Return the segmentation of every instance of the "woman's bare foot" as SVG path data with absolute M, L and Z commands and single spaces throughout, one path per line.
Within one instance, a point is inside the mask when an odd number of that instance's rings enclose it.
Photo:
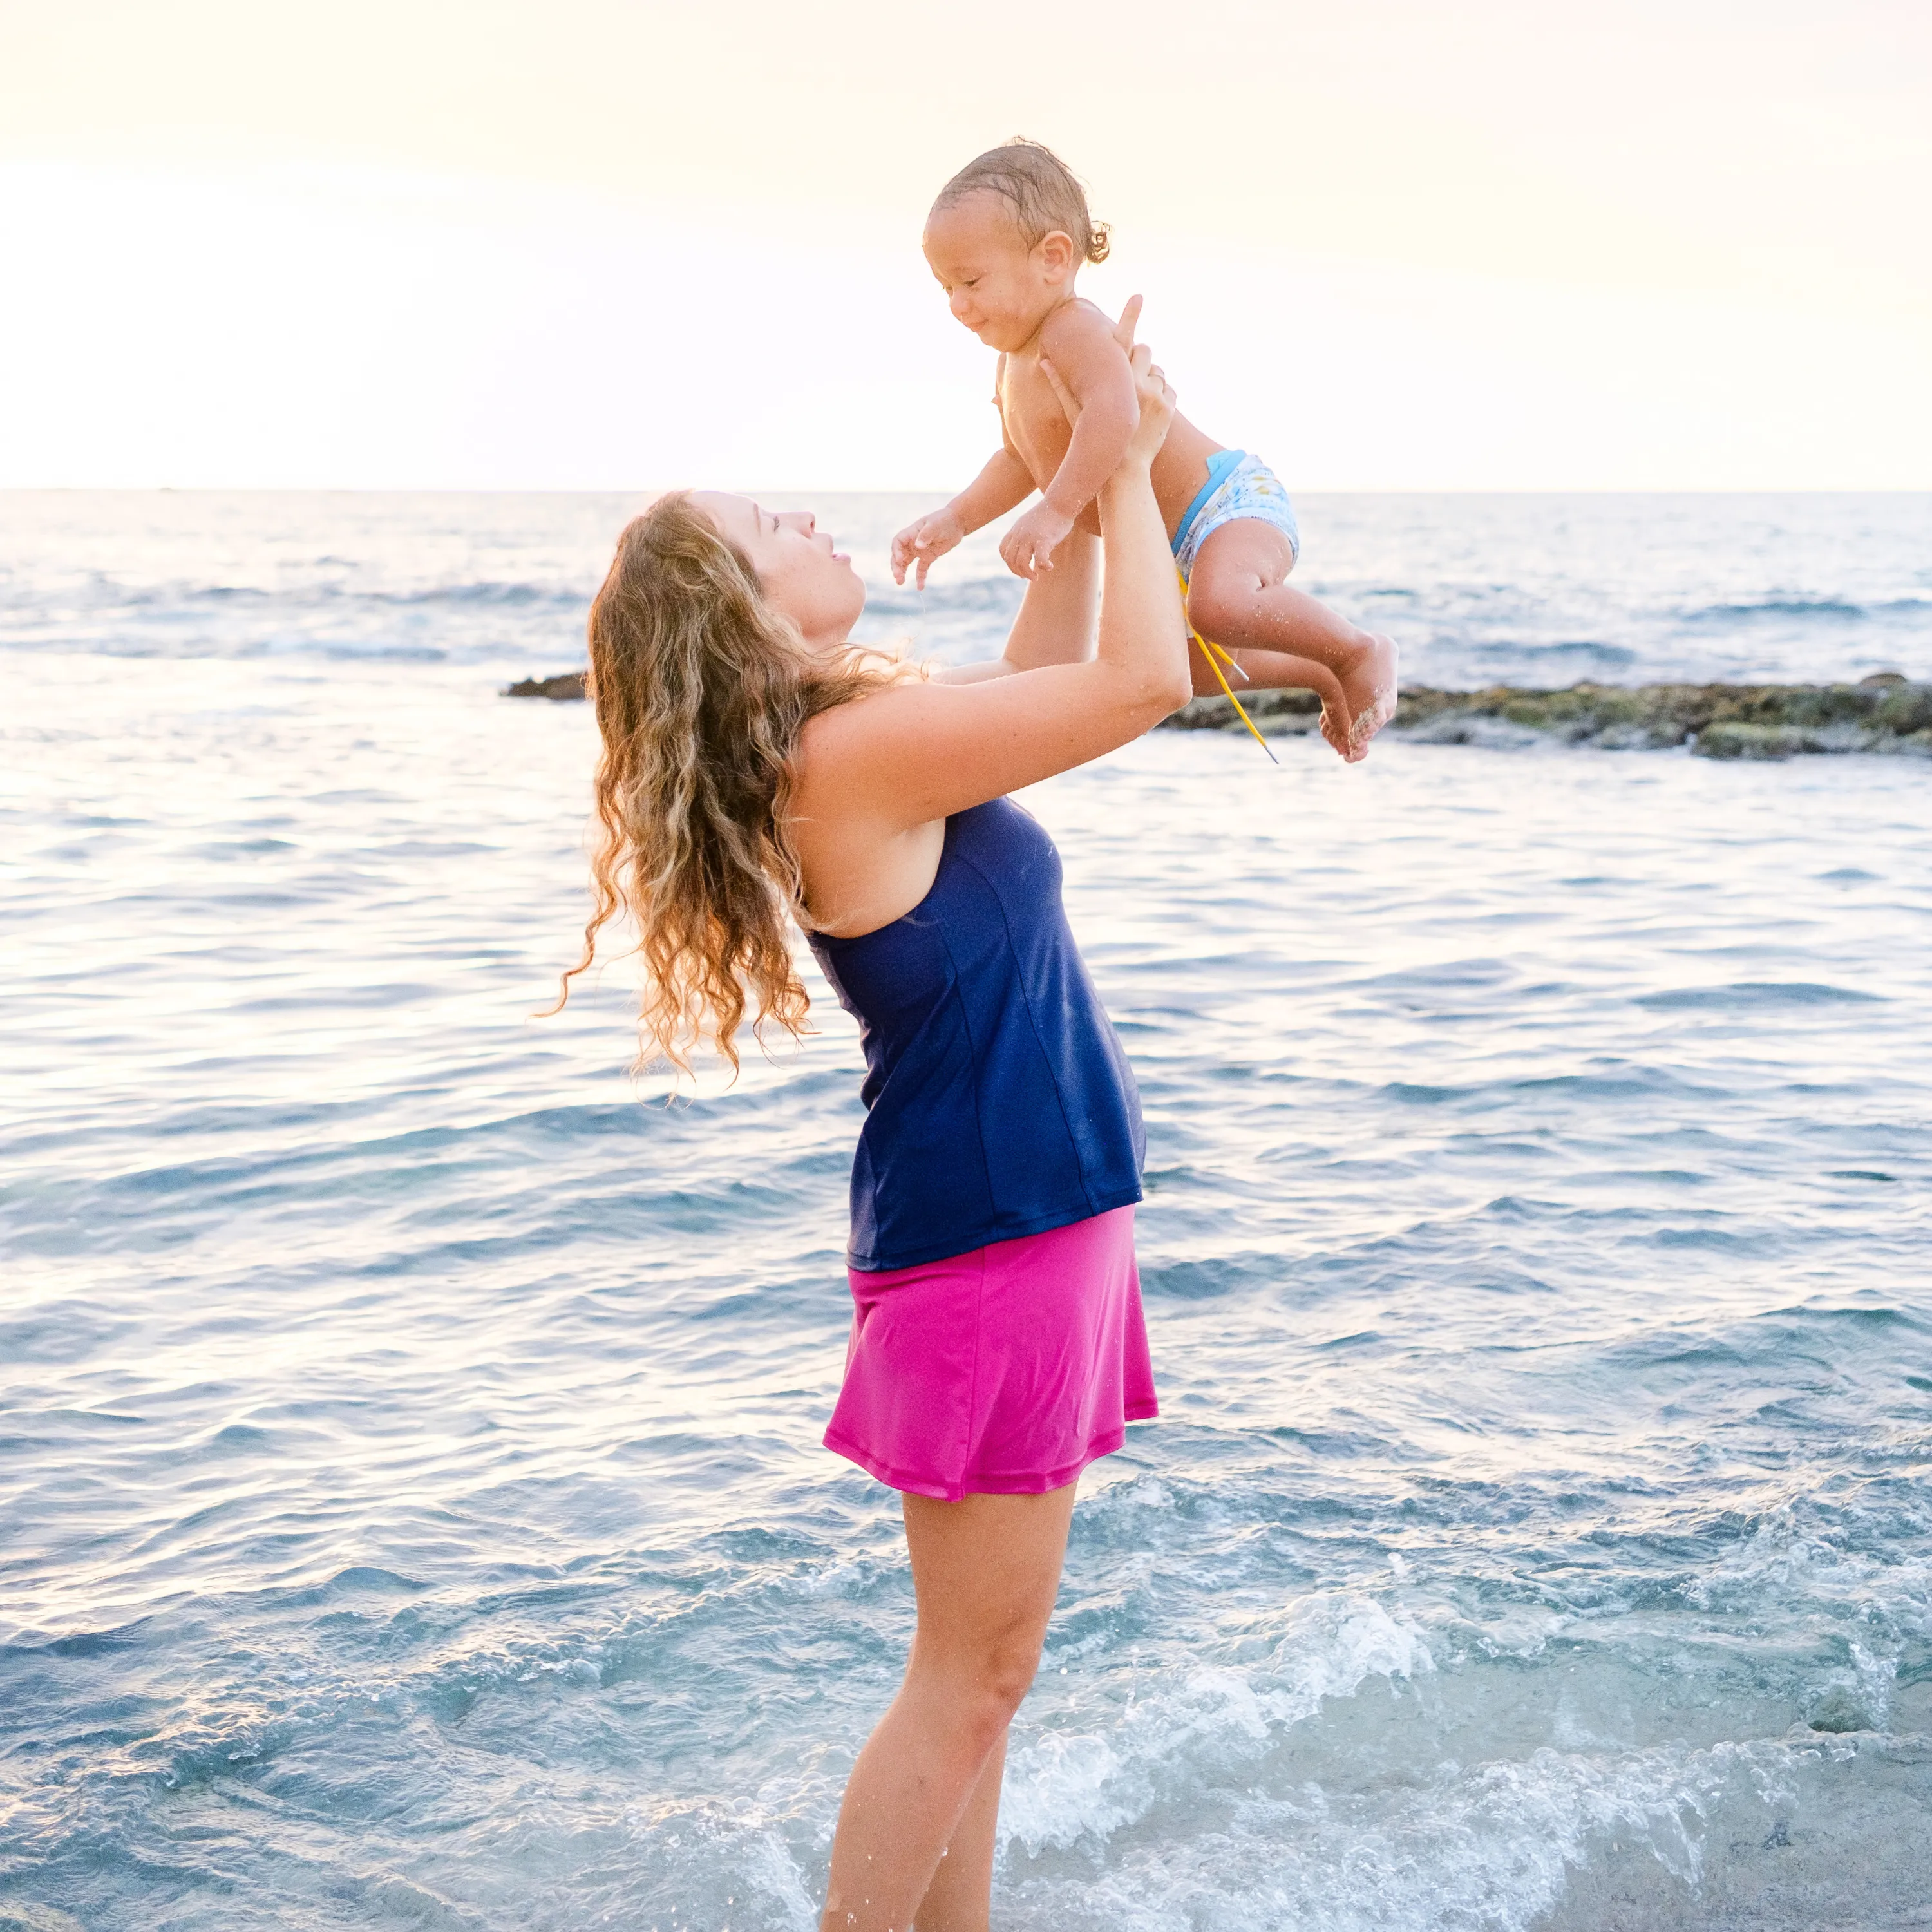
M 1324 702 L 1319 715 L 1318 729 L 1322 736 L 1331 748 L 1346 760 L 1349 758 L 1348 724 L 1346 716 L 1336 705 Z
M 1398 697 L 1398 649 L 1393 638 L 1381 634 L 1369 634 L 1369 646 L 1350 668 L 1340 676 L 1350 718 L 1343 754 L 1349 762 L 1358 762 L 1366 756 L 1369 742 L 1395 715 Z

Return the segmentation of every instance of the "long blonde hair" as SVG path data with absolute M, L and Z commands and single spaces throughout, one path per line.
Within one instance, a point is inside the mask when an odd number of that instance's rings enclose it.
M 809 718 L 907 674 L 909 668 L 856 646 L 846 656 L 817 662 L 803 650 L 796 627 L 766 601 L 751 562 L 680 492 L 660 498 L 626 527 L 590 616 L 588 688 L 603 746 L 593 787 L 598 838 L 591 857 L 593 904 L 579 962 L 562 974 L 556 1012 L 594 957 L 599 929 L 622 912 L 634 920 L 646 976 L 640 1017 L 640 1066 L 660 1057 L 688 1072 L 690 1048 L 709 1036 L 736 1073 L 740 1060 L 734 1038 L 750 1010 L 754 1037 L 772 1021 L 796 1037 L 805 1030 L 809 1000 L 794 967 L 787 922 L 800 907 L 802 878 L 786 826 L 794 781 L 789 760 Z

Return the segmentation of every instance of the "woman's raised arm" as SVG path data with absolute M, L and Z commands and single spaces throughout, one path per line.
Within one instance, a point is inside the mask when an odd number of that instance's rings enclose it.
M 883 830 L 901 830 L 942 818 L 1087 762 L 1136 738 L 1191 695 L 1185 626 L 1165 529 L 1148 476 L 1173 412 L 1174 396 L 1144 344 L 1132 355 L 1142 418 L 1125 458 L 1098 497 L 1106 559 L 1097 650 L 1090 660 L 1047 664 L 974 683 L 897 685 L 821 714 L 808 725 L 800 746 L 798 809 L 810 816 L 866 819 Z
M 1080 663 L 1094 655 L 1096 596 L 1102 576 L 1100 544 L 1090 533 L 1076 526 L 1056 553 L 1054 568 L 1030 580 L 1001 657 L 943 669 L 934 674 L 934 682 L 951 685 L 977 683 L 1050 664 Z
M 1052 568 L 1032 578 L 1000 658 L 943 670 L 935 681 L 950 683 L 971 683 L 1049 664 L 1083 662 L 1094 652 L 1094 598 L 1099 582 L 1100 555 L 1094 538 L 1077 524 L 1055 555 Z M 1114 328 L 1114 338 L 1131 363 L 1142 298 L 1137 294 L 1129 298 Z M 1077 420 L 1082 406 L 1048 361 L 1041 365 L 1070 422 Z

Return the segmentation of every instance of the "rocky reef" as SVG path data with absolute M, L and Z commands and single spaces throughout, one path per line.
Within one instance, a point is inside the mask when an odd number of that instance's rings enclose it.
M 513 698 L 537 698 L 555 700 L 583 700 L 586 695 L 584 672 L 577 671 L 540 678 L 534 676 L 523 679 L 506 687 L 501 694 Z
M 1850 683 L 1821 685 L 1658 684 L 1633 687 L 1581 683 L 1556 691 L 1500 686 L 1467 692 L 1415 686 L 1404 690 L 1391 730 L 1411 742 L 1510 746 L 1556 743 L 1612 749 L 1690 746 L 1697 755 L 1722 758 L 1780 759 L 1803 754 L 1892 754 L 1932 757 L 1932 686 L 1884 671 Z M 1316 729 L 1319 705 L 1312 693 L 1262 691 L 1242 700 L 1257 727 L 1268 736 L 1302 735 Z M 1240 722 L 1226 698 L 1197 698 L 1164 722 L 1164 729 L 1240 730 Z M 584 697 L 583 672 L 524 679 L 506 688 L 505 696 L 571 700 Z
M 1502 686 L 1462 692 L 1415 686 L 1403 690 L 1391 730 L 1409 742 L 1512 746 L 1556 743 L 1618 749 L 1689 746 L 1698 755 L 1722 758 L 1780 759 L 1802 754 L 1900 754 L 1932 758 L 1932 686 L 1886 671 L 1850 683 L 1821 685 L 1660 684 L 1630 687 L 1581 683 L 1558 691 Z M 1258 728 L 1269 736 L 1303 734 L 1316 728 L 1319 704 L 1311 693 L 1262 692 L 1241 700 Z M 1242 730 L 1232 704 L 1220 696 L 1196 699 L 1164 722 L 1166 728 Z

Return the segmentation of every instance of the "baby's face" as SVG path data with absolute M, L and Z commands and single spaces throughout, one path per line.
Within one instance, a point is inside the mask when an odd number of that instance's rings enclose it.
M 923 237 L 924 252 L 934 274 L 948 295 L 952 314 L 988 346 L 1003 351 L 1018 350 L 1032 338 L 1046 316 L 1066 292 L 1071 264 L 1071 242 L 1056 231 L 1030 250 L 1015 227 L 1006 203 L 992 194 L 976 194 L 932 213 Z

